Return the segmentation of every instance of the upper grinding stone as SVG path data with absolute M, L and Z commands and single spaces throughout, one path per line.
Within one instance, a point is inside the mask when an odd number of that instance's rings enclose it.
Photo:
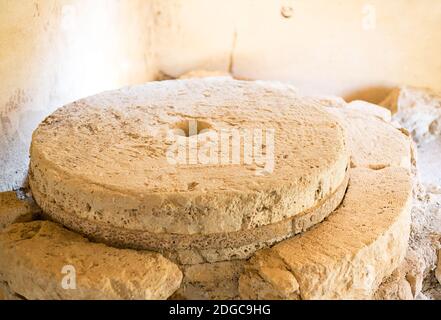
M 302 213 L 333 193 L 344 181 L 348 164 L 348 154 L 343 130 L 337 119 L 323 109 L 323 102 L 315 98 L 303 97 L 290 86 L 277 83 L 239 81 L 228 78 L 211 78 L 155 82 L 108 92 L 80 100 L 61 108 L 44 120 L 34 133 L 31 148 L 30 181 L 37 202 L 47 214 L 60 211 L 97 224 L 103 223 L 120 228 L 156 233 L 193 234 L 210 234 L 240 231 L 275 223 Z M 240 133 L 240 146 L 239 163 L 228 160 L 234 149 L 224 151 L 219 132 Z M 196 161 L 188 153 L 181 162 L 175 163 L 169 154 L 175 154 L 177 143 L 198 147 Z M 200 153 L 207 141 L 212 141 L 212 155 L 210 164 L 201 163 Z M 246 149 L 258 151 L 262 147 L 261 158 L 255 153 L 246 161 Z M 253 134 L 256 140 L 246 140 L 247 132 Z M 198 126 L 196 132 L 189 132 L 193 122 Z M 257 130 L 262 130 L 262 141 Z

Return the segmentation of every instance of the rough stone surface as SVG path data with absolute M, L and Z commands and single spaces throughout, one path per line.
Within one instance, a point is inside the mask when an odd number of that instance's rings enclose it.
M 166 299 L 176 291 L 182 281 L 182 274 L 178 267 L 157 253 L 117 249 L 90 242 L 79 235 L 71 232 L 56 224 L 46 221 L 33 221 L 35 222 L 13 224 L 0 233 L 0 281 L 7 283 L 11 291 L 31 300 L 38 299 Z M 63 278 L 67 275 L 62 273 L 64 266 L 74 266 L 76 274 L 76 289 L 63 289 L 62 284 Z
M 391 276 L 386 279 L 380 286 L 374 297 L 379 300 L 414 300 L 420 295 L 423 287 L 424 273 L 425 265 L 412 249 L 409 248 L 404 262 L 395 270 Z
M 415 299 L 439 299 L 441 295 L 441 287 L 437 282 L 433 271 L 436 265 L 437 251 L 441 246 L 441 170 L 441 136 L 436 128 L 441 121 L 441 96 L 427 89 L 405 87 L 394 90 L 386 100 L 380 104 L 396 112 L 393 117 L 393 122 L 399 126 L 403 126 L 411 135 L 415 143 L 413 156 L 418 160 L 413 162 L 412 170 L 414 177 L 414 197 L 412 211 L 412 218 L 411 235 L 409 243 L 409 248 L 405 263 L 400 268 L 401 278 L 395 278 L 399 282 L 408 281 Z M 390 287 L 399 287 L 392 281 L 387 281 Z
M 168 234 L 147 234 L 143 232 L 136 233 L 121 229 L 116 229 L 103 224 L 99 225 L 100 237 L 92 237 L 97 242 L 103 242 L 112 246 L 120 246 L 119 238 L 133 239 L 130 248 L 141 250 L 151 250 L 159 252 L 178 264 L 195 264 L 205 262 L 213 262 L 248 258 L 257 250 L 261 249 L 305 231 L 314 225 L 321 222 L 338 207 L 344 197 L 348 182 L 348 173 L 346 179 L 334 193 L 322 201 L 316 206 L 300 214 L 277 223 L 243 231 L 209 235 L 193 235 L 189 236 Z M 72 225 L 63 218 L 69 215 L 59 216 L 60 209 L 54 216 L 65 225 Z M 78 228 L 83 228 L 84 220 L 77 219 L 72 222 Z
M 441 286 L 440 282 L 436 279 L 434 272 L 430 272 L 426 277 L 424 280 L 422 293 L 415 299 L 419 300 L 441 300 Z
M 346 108 L 327 108 L 328 111 L 337 116 L 338 116 L 346 130 L 347 139 L 351 155 L 351 167 L 366 167 L 376 170 L 391 166 L 407 168 L 410 169 L 411 165 L 411 139 L 390 124 L 376 117 L 360 111 Z
M 406 129 L 400 131 L 381 121 L 391 122 L 391 112 L 381 107 L 362 101 L 355 101 L 348 104 L 346 108 L 357 112 L 361 112 L 366 115 L 366 119 L 365 124 L 369 126 L 372 130 L 367 130 L 368 135 L 361 134 L 359 121 L 352 121 L 354 112 L 341 110 L 337 112 L 342 114 L 345 119 L 347 113 L 346 124 L 349 134 L 352 138 L 350 146 L 352 155 L 362 155 L 366 153 L 365 145 L 370 146 L 374 152 L 366 157 L 352 164 L 362 166 L 375 168 L 379 162 L 395 166 L 400 164 L 400 160 L 410 157 L 410 161 L 406 161 L 401 164 L 404 168 L 410 165 L 414 178 L 414 204 L 412 210 L 412 216 L 416 217 L 420 220 L 424 213 L 417 210 L 418 204 L 423 201 L 421 198 L 421 187 L 418 182 L 418 177 L 416 165 L 417 150 L 413 143 L 407 137 Z M 414 253 L 412 248 L 409 248 L 406 259 L 400 267 L 388 278 L 383 282 L 375 295 L 375 299 L 388 300 L 402 299 L 405 300 L 416 298 L 421 292 L 424 275 L 425 264 L 419 255 Z M 386 138 L 394 134 L 396 139 L 381 139 L 381 132 L 387 132 Z M 400 128 L 401 124 L 394 120 L 395 125 Z M 415 224 L 412 224 L 412 234 L 414 234 Z M 369 115 L 379 119 L 374 121 Z M 407 152 L 409 144 L 411 152 Z M 395 154 L 389 153 L 390 149 Z M 411 245 L 414 243 L 411 238 Z M 367 139 L 369 137 L 373 139 Z
M 412 290 L 411 285 L 406 279 L 405 275 L 399 267 L 396 271 L 382 283 L 375 294 L 374 298 L 377 300 L 413 300 L 414 296 Z
M 223 78 L 164 81 L 114 91 L 81 100 L 60 109 L 42 123 L 33 135 L 31 154 L 30 184 L 37 202 L 48 215 L 54 215 L 60 207 L 72 217 L 121 228 L 157 233 L 190 234 L 209 234 L 239 231 L 279 222 L 315 206 L 319 201 L 333 192 L 344 180 L 348 162 L 344 133 L 338 121 L 324 110 L 319 100 L 301 97 L 290 86 L 277 83 L 240 81 Z M 265 166 L 245 163 L 241 152 L 241 165 L 176 165 L 169 162 L 166 155 L 171 145 L 166 143 L 171 129 L 184 128 L 190 119 L 197 119 L 201 125 L 217 133 L 222 129 L 274 129 L 274 172 L 267 174 Z M 173 136 L 180 141 L 200 143 L 202 133 L 191 137 Z M 271 148 L 269 143 L 266 147 L 268 155 Z M 88 230 L 91 235 L 98 230 Z M 75 229 L 73 222 L 69 227 Z
M 1 230 L 13 223 L 20 222 L 25 222 L 32 221 L 40 213 L 40 209 L 36 205 L 30 198 L 21 199 L 18 197 L 16 192 L 5 192 L 0 194 L 0 230 Z
M 209 263 L 234 260 L 247 259 L 251 257 L 257 250 L 270 247 L 276 243 L 289 238 L 306 231 L 315 225 L 321 222 L 339 206 L 346 192 L 349 178 L 343 184 L 330 199 L 326 199 L 316 207 L 309 210 L 304 213 L 277 224 L 261 227 L 261 233 L 271 237 L 264 240 L 260 237 L 256 237 L 254 241 L 250 238 L 249 243 L 241 246 L 236 247 L 228 245 L 230 241 L 227 236 L 223 247 L 211 249 L 193 249 L 170 251 L 159 251 L 166 257 L 177 263 L 185 265 L 190 264 Z
M 424 142 L 439 138 L 441 133 L 441 94 L 436 93 L 428 89 L 409 87 L 402 87 L 394 90 L 381 104 L 394 112 L 394 120 L 398 122 L 410 132 L 417 143 Z
M 247 299 L 368 299 L 372 297 L 384 278 L 390 275 L 403 262 L 407 248 L 410 230 L 410 212 L 412 189 L 409 173 L 405 168 L 390 168 L 374 170 L 364 168 L 352 169 L 350 184 L 345 198 L 341 206 L 325 221 L 305 233 L 288 240 L 283 241 L 270 249 L 259 251 L 245 267 L 245 272 L 240 276 L 240 297 Z
M 416 176 L 414 176 L 415 185 L 414 186 L 414 193 L 412 207 L 412 214 L 411 235 L 409 241 L 409 248 L 405 260 L 394 273 L 394 275 L 383 283 L 376 297 L 387 300 L 404 299 L 403 295 L 398 291 L 406 282 L 409 287 L 413 299 L 418 299 L 419 296 L 426 295 L 422 291 L 424 283 L 428 277 L 431 277 L 431 271 L 434 268 L 436 256 L 436 249 L 439 245 L 439 232 L 436 231 L 437 227 L 436 218 L 434 218 L 438 209 L 431 204 L 430 197 L 418 181 Z M 432 286 L 432 291 L 437 289 Z
M 24 299 L 11 291 L 7 283 L 2 281 L 0 281 L 0 300 L 22 300 Z

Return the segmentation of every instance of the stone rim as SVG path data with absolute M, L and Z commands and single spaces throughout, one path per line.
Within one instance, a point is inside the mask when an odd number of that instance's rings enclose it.
M 323 220 L 337 208 L 343 200 L 349 181 L 349 174 L 347 174 L 344 181 L 332 195 L 322 200 L 320 204 L 298 215 L 275 224 L 268 225 L 244 231 L 206 235 L 200 235 L 158 234 L 151 233 L 140 230 L 135 231 L 86 220 L 70 215 L 59 208 L 46 210 L 45 213 L 48 217 L 72 230 L 88 237 L 94 241 L 107 244 L 116 247 L 158 251 L 163 253 L 168 251 L 167 256 L 173 255 L 172 251 L 189 249 L 202 250 L 217 249 L 222 250 L 226 248 L 226 242 L 228 242 L 228 248 L 236 248 L 260 243 L 255 250 L 248 251 L 249 256 L 256 250 L 272 245 L 277 242 L 303 232 Z M 41 195 L 37 190 L 33 196 L 38 200 Z M 314 216 L 319 217 L 314 222 Z

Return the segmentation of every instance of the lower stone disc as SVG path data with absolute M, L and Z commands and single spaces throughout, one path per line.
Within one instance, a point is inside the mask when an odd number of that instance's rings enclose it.
M 194 235 L 158 234 L 141 231 L 124 229 L 101 223 L 91 223 L 86 220 L 70 215 L 63 211 L 61 207 L 51 212 L 49 217 L 75 231 L 84 234 L 95 241 L 105 243 L 111 246 L 144 250 L 152 250 L 160 252 L 175 262 L 182 264 L 195 264 L 205 262 L 213 262 L 248 258 L 257 250 L 268 247 L 278 242 L 303 232 L 322 221 L 337 208 L 344 198 L 349 179 L 347 174 L 344 181 L 333 194 L 324 199 L 315 207 L 293 217 L 277 223 L 249 230 L 236 232 L 205 235 Z

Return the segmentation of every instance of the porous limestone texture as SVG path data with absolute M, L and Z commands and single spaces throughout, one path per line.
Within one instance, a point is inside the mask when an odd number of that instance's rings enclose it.
M 371 164 L 386 163 L 388 166 L 401 164 L 406 170 L 411 165 L 405 163 L 402 159 L 409 159 L 411 142 L 407 135 L 381 120 L 380 114 L 385 115 L 381 107 L 377 109 L 370 105 L 365 109 L 365 104 L 359 104 L 359 108 L 355 111 L 337 111 L 344 119 L 344 125 L 349 134 L 355 132 L 350 148 L 351 155 L 356 155 L 361 159 L 355 163 L 367 168 L 376 167 Z M 238 269 L 231 267 L 240 265 L 243 269 L 244 260 L 239 260 L 229 263 L 204 264 L 207 260 L 193 252 L 181 252 L 179 263 L 190 264 L 201 263 L 197 266 L 187 266 L 193 271 L 198 270 L 187 275 L 184 270 L 183 287 L 177 291 L 176 298 L 195 299 L 237 299 L 238 286 L 237 279 L 237 273 L 231 271 Z M 393 282 L 388 279 L 382 284 L 374 297 L 378 299 L 411 299 L 413 295 L 418 289 L 419 273 L 418 275 L 419 266 L 411 265 L 412 260 L 404 262 L 390 277 L 400 278 L 400 282 Z M 365 126 L 369 126 L 368 132 L 374 133 L 378 130 L 388 133 L 394 139 L 387 140 L 376 134 L 364 135 L 357 131 L 358 121 L 351 121 L 351 114 L 358 118 L 366 118 Z M 363 159 L 364 143 L 375 146 L 371 153 Z M 280 272 L 281 282 L 285 281 L 289 285 L 294 285 L 288 276 L 284 278 L 284 272 Z M 396 148 L 399 153 L 395 156 L 386 151 Z M 378 185 L 380 194 L 383 185 Z M 217 281 L 212 281 L 215 272 Z M 345 108 L 349 105 L 344 105 L 340 108 Z M 398 143 L 399 147 L 392 145 Z M 346 113 L 349 118 L 345 118 Z
M 385 277 L 389 276 L 402 262 L 406 253 L 410 230 L 410 213 L 412 194 L 412 186 L 409 171 L 403 168 L 390 167 L 380 170 L 373 170 L 366 168 L 357 168 L 350 171 L 350 184 L 342 205 L 325 221 L 303 234 L 281 242 L 270 249 L 260 251 L 248 262 L 240 279 L 239 289 L 241 298 L 252 299 L 371 299 Z
M 362 101 L 354 101 L 338 110 L 332 109 L 332 112 L 340 116 L 348 133 L 351 153 L 358 161 L 352 161 L 352 166 L 358 166 L 372 168 L 382 168 L 382 163 L 388 166 L 400 165 L 407 168 L 411 165 L 411 170 L 416 182 L 416 150 L 406 130 L 395 120 L 394 124 L 399 130 L 387 124 L 391 122 L 391 111 L 383 107 Z M 383 300 L 400 299 L 407 300 L 415 298 L 421 292 L 423 273 L 423 265 L 416 255 L 408 252 L 405 261 L 380 286 L 374 298 Z M 414 195 L 418 193 L 419 185 L 414 183 Z M 410 161 L 405 160 L 410 157 Z M 417 215 L 421 216 L 421 212 Z
M 347 174 L 343 183 L 335 192 L 312 208 L 300 214 L 277 223 L 248 230 L 221 234 L 203 235 L 196 235 L 148 234 L 144 232 L 135 232 L 120 228 L 117 229 L 104 224 L 100 224 L 99 236 L 93 235 L 93 240 L 113 246 L 121 247 L 120 238 L 132 239 L 129 248 L 141 250 L 153 250 L 159 252 L 171 260 L 179 264 L 196 264 L 206 262 L 214 262 L 248 258 L 257 250 L 268 247 L 278 242 L 305 231 L 314 225 L 320 222 L 336 209 L 343 199 L 347 188 L 349 175 Z M 66 220 L 67 214 L 63 216 L 58 213 L 62 212 L 61 208 L 53 217 L 67 225 L 73 225 L 81 229 L 88 226 L 82 219 Z
M 26 222 L 34 220 L 40 212 L 40 210 L 33 201 L 29 198 L 21 199 L 18 197 L 16 192 L 5 192 L 0 194 L 0 230 L 1 230 L 13 223 L 20 222 Z
M 424 277 L 424 265 L 416 254 L 409 248 L 404 261 L 392 274 L 391 276 L 385 279 L 376 292 L 374 298 L 378 300 L 414 300 L 419 296 L 422 290 Z
M 405 274 L 403 273 L 401 268 L 399 268 L 393 272 L 392 275 L 387 278 L 383 282 L 379 287 L 374 296 L 374 299 L 379 300 L 414 300 L 414 296 L 412 292 L 412 288 L 410 284 L 406 279 Z
M 375 116 L 366 107 L 366 111 L 356 110 L 349 108 L 327 108 L 327 110 L 338 117 L 346 130 L 348 143 L 351 155 L 351 167 L 367 167 L 375 170 L 393 166 L 406 168 L 410 170 L 411 164 L 411 139 L 390 124 Z
M 277 223 L 305 212 L 333 193 L 344 182 L 348 165 L 348 156 L 343 129 L 336 118 L 325 111 L 319 99 L 302 97 L 291 87 L 280 83 L 240 81 L 224 78 L 161 81 L 104 93 L 78 101 L 62 108 L 46 119 L 34 133 L 31 149 L 30 185 L 37 202 L 46 213 L 74 230 L 92 236 L 107 237 L 100 233 L 103 225 L 115 228 L 113 234 L 119 234 L 118 228 L 160 237 L 164 235 L 207 235 L 243 231 Z M 240 152 L 240 164 L 224 163 L 193 163 L 188 153 L 185 164 L 171 163 L 167 156 L 176 141 L 201 148 L 207 136 L 237 129 L 240 134 L 261 128 L 264 137 L 263 156 L 267 161 L 261 161 L 263 157 L 246 162 L 246 152 Z M 208 129 L 193 135 L 188 134 L 189 120 L 197 121 L 199 129 Z M 136 245 L 136 237 L 107 240 L 124 245 Z M 212 159 L 222 159 L 222 148 L 217 148 Z M 274 128 L 274 150 L 270 139 L 266 134 Z M 89 225 L 81 229 L 74 219 L 83 221 Z M 274 171 L 267 166 L 274 158 Z M 240 146 L 249 145 L 243 137 Z
M 334 194 L 320 202 L 317 206 L 301 214 L 278 223 L 254 229 L 252 231 L 245 231 L 225 234 L 217 237 L 218 241 L 214 242 L 215 247 L 209 248 L 205 247 L 199 248 L 195 248 L 194 243 L 189 243 L 190 249 L 176 250 L 160 250 L 159 252 L 171 260 L 182 265 L 208 263 L 241 259 L 248 259 L 257 250 L 269 247 L 274 244 L 298 234 L 304 232 L 313 226 L 321 222 L 339 206 L 345 194 L 348 185 L 349 175 L 347 177 L 342 185 L 338 188 Z M 177 239 L 175 247 L 179 247 L 181 244 Z M 205 239 L 205 245 L 209 244 Z
M 432 233 L 433 229 L 431 226 L 433 212 L 433 208 L 429 205 L 430 201 L 423 187 L 418 178 L 418 172 L 414 166 L 412 169 L 413 186 L 413 200 L 411 214 L 412 218 L 411 231 L 411 235 L 409 241 L 409 247 L 404 262 L 396 269 L 392 275 L 383 282 L 375 296 L 376 299 L 387 300 L 402 300 L 419 299 L 420 296 L 425 296 L 422 293 L 424 279 L 432 276 L 428 273 L 432 270 L 434 261 L 434 247 L 436 240 L 436 233 Z
M 48 299 L 165 299 L 172 295 L 180 285 L 183 275 L 177 266 L 157 253 L 110 248 L 102 244 L 95 244 L 76 234 L 54 223 L 46 221 L 35 221 L 14 224 L 0 232 L 0 282 L 6 283 L 10 290 L 27 299 L 33 300 Z
M 181 288 L 173 295 L 173 299 L 239 299 L 238 281 L 244 265 L 247 261 L 238 259 L 244 259 L 248 256 L 235 255 L 234 258 L 230 256 L 229 259 L 235 259 L 232 261 L 213 263 L 217 259 L 213 260 L 211 255 L 207 255 L 208 250 L 201 250 L 197 252 L 194 250 L 179 251 L 172 259 L 184 265 L 182 266 L 184 277 Z M 337 107 L 347 107 L 342 101 L 342 105 L 336 104 L 335 101 L 321 98 L 321 101 L 333 101 L 332 106 Z M 357 148 L 362 143 L 353 143 L 351 153 L 357 153 Z M 387 150 L 387 142 L 382 141 L 381 147 Z M 396 130 L 392 130 L 396 134 L 402 134 Z M 215 258 L 219 258 L 219 253 L 217 252 Z M 358 135 L 358 139 L 366 139 Z M 229 249 L 235 253 L 238 251 Z M 228 249 L 222 250 L 228 252 Z M 365 112 L 365 110 L 359 110 Z

